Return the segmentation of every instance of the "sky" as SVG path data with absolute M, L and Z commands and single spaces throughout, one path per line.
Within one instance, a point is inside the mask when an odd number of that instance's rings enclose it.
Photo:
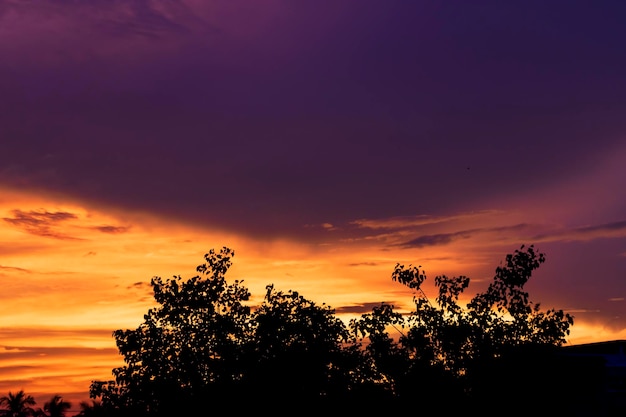
M 567 343 L 574 344 L 626 338 L 626 55 L 626 3 L 620 0 L 591 1 L 277 0 L 0 0 L 0 318 L 0 395 L 21 389 L 35 396 L 40 406 L 57 392 L 77 405 L 87 399 L 90 380 L 111 378 L 111 368 L 122 365 L 111 331 L 138 326 L 152 302 L 150 277 L 193 276 L 207 251 L 227 246 L 236 252 L 227 279 L 242 279 L 259 302 L 268 283 L 333 307 L 341 317 L 356 317 L 383 301 L 410 310 L 412 294 L 390 279 L 395 263 L 422 266 L 428 277 L 423 289 L 434 299 L 433 278 L 438 275 L 471 277 L 466 298 L 484 289 L 507 254 L 530 243 L 547 258 L 526 287 L 533 302 L 570 313 L 575 320 Z

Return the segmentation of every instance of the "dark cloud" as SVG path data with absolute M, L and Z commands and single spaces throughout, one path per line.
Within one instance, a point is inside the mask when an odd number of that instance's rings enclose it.
M 25 358 L 43 356 L 65 358 L 74 356 L 78 357 L 95 353 L 93 352 L 104 353 L 108 352 L 112 353 L 118 351 L 114 348 L 97 348 L 68 346 L 52 347 L 30 346 L 1 346 L 5 350 L 0 353 L 0 366 L 5 360 L 10 362 L 15 360 L 17 358 Z
M 626 221 L 620 221 L 609 223 L 561 230 L 553 229 L 543 233 L 530 236 L 526 233 L 536 227 L 547 228 L 550 226 L 533 225 L 524 223 L 508 226 L 470 229 L 453 232 L 428 235 L 423 235 L 411 240 L 395 245 L 405 248 L 419 248 L 429 246 L 434 246 L 445 245 L 461 239 L 468 239 L 476 236 L 480 234 L 491 233 L 506 233 L 517 232 L 516 238 L 532 242 L 537 242 L 561 240 L 565 241 L 570 240 L 586 240 L 599 238 L 622 237 L 626 236 Z
M 357 305 L 345 306 L 341 306 L 335 309 L 335 312 L 338 314 L 346 313 L 355 314 L 360 314 L 371 313 L 373 308 L 381 305 L 381 302 L 370 302 L 368 303 L 364 303 Z M 394 305 L 394 302 L 384 302 L 387 304 Z
M 79 217 L 74 214 L 67 212 L 50 212 L 46 210 L 38 210 L 24 211 L 17 209 L 12 211 L 13 217 L 7 218 L 3 218 L 4 221 L 25 231 L 31 234 L 63 240 L 74 240 L 79 239 L 54 230 L 57 226 L 69 220 L 77 219 Z
M 67 212 L 49 212 L 45 210 L 38 210 L 40 211 L 33 210 L 26 212 L 17 209 L 12 211 L 14 218 L 4 218 L 4 220 L 11 223 L 36 227 L 42 224 L 47 224 L 65 221 L 71 219 L 76 219 L 77 215 Z
M 623 216 L 626 203 L 620 181 L 595 183 L 612 198 L 594 199 L 571 184 L 593 174 L 623 141 L 626 130 L 626 55 L 624 51 L 626 2 L 512 0 L 499 2 L 374 0 L 316 1 L 270 0 L 213 0 L 209 2 L 178 0 L 56 0 L 30 1 L 8 0 L 0 3 L 0 55 L 11 59 L 0 59 L 0 184 L 44 196 L 59 196 L 111 214 L 136 211 L 201 228 L 220 229 L 268 241 L 284 237 L 309 243 L 347 242 L 370 239 L 383 251 L 445 245 L 482 236 L 497 239 L 520 237 L 541 241 L 550 256 L 539 272 L 541 297 L 549 307 L 567 308 L 623 330 L 626 308 L 622 302 L 606 302 L 626 295 Z M 3 218 L 4 225 L 49 238 L 72 239 L 66 227 L 76 220 L 74 213 L 16 210 Z M 118 358 L 115 349 L 25 347 L 0 351 L 0 364 L 30 363 L 45 355 L 56 359 L 104 352 L 106 357 Z M 475 222 L 463 213 L 521 212 L 538 203 L 529 220 Z M 560 211 L 579 211 L 584 219 L 561 219 L 541 197 L 560 189 L 570 197 Z M 0 246 L 0 255 L 23 254 L 41 249 L 30 243 Z M 337 307 L 338 313 L 365 314 L 380 302 Z M 149 283 L 135 283 L 127 288 L 149 302 Z M 69 336 L 38 329 L 25 329 L 18 336 Z M 104 233 L 125 233 L 125 227 L 105 224 L 94 229 Z M 536 220 L 541 225 L 483 226 Z M 626 178 L 623 163 L 609 178 Z M 11 329 L 0 329 L 0 340 L 16 336 Z M 110 341 L 110 331 L 94 332 L 93 337 Z M 621 236 L 619 248 L 613 240 L 587 238 Z M 512 208 L 512 197 L 530 200 Z M 544 225 L 562 221 L 561 228 Z M 375 266 L 366 261 L 351 266 Z
M 419 248 L 427 246 L 432 246 L 445 245 L 460 239 L 468 239 L 479 234 L 509 232 L 521 231 L 528 228 L 529 224 L 515 224 L 517 225 L 484 228 L 480 228 L 465 230 L 454 232 L 420 236 L 414 239 L 395 245 L 405 248 Z
M 106 226 L 102 226 L 94 227 L 95 230 L 105 233 L 112 234 L 120 234 L 128 232 L 129 228 L 129 227 L 105 225 Z
M 471 237 L 471 231 L 460 231 L 462 232 L 449 233 L 430 235 L 421 236 L 411 240 L 398 245 L 407 248 L 411 247 L 416 248 L 420 248 L 426 246 L 444 245 L 450 243 L 455 240 L 462 239 L 466 239 Z
M 134 289 L 132 288 L 139 289 L 151 289 L 152 287 L 150 283 L 148 282 L 136 282 L 126 288 L 129 289 Z
M 606 232 L 617 231 L 622 231 L 626 230 L 626 221 L 619 221 L 617 222 L 613 222 L 604 224 L 588 226 L 579 228 L 573 229 L 573 232 L 578 233 L 586 234 L 587 233 Z
M 460 204 L 471 210 L 505 193 L 522 193 L 593 167 L 599 154 L 617 143 L 626 127 L 624 109 L 626 60 L 620 40 L 626 36 L 626 27 L 615 17 L 624 15 L 624 6 L 612 1 L 588 7 L 585 2 L 569 1 L 566 12 L 556 3 L 512 1 L 478 7 L 463 1 L 445 2 L 364 1 L 297 3 L 276 0 L 259 6 L 252 2 L 213 2 L 207 6 L 181 1 L 9 2 L 0 12 L 4 27 L 12 30 L 0 47 L 11 59 L 0 62 L 1 126 L 0 182 L 35 190 L 59 192 L 105 207 L 146 210 L 199 225 L 227 229 L 262 237 L 288 237 L 312 241 L 325 239 L 325 228 L 304 228 L 306 224 L 345 224 L 352 220 L 456 211 Z
M 622 237 L 626 237 L 626 221 L 620 221 L 608 223 L 562 230 L 556 230 L 546 233 L 533 236 L 531 240 L 535 241 L 570 240 L 584 240 L 600 238 Z

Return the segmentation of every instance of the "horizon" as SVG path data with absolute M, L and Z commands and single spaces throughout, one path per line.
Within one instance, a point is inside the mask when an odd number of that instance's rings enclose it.
M 434 277 L 467 275 L 472 281 L 463 296 L 471 297 L 489 283 L 499 262 L 522 245 L 532 245 L 547 256 L 526 287 L 533 302 L 574 315 L 568 345 L 626 339 L 626 164 L 625 75 L 626 3 L 546 2 L 416 2 L 360 0 L 303 2 L 235 0 L 166 0 L 63 2 L 0 1 L 0 52 L 9 58 L 0 63 L 0 280 L 0 395 L 23 390 L 42 404 L 56 393 L 73 402 L 87 400 L 90 380 L 111 378 L 111 368 L 122 365 L 111 332 L 137 326 L 152 303 L 150 278 L 192 277 L 207 251 L 227 246 L 236 252 L 227 280 L 242 279 L 259 303 L 268 283 L 333 307 L 342 318 L 362 314 L 383 300 L 405 310 L 411 308 L 412 292 L 390 279 L 395 264 L 422 266 L 428 278 L 423 289 L 432 300 Z

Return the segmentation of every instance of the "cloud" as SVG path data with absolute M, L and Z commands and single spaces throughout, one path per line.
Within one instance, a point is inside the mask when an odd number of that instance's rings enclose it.
M 10 362 L 20 358 L 24 358 L 41 357 L 45 356 L 50 358 L 55 357 L 65 358 L 70 357 L 87 357 L 104 353 L 113 354 L 117 353 L 117 349 L 113 347 L 109 348 L 78 347 L 72 346 L 44 347 L 40 346 L 3 346 L 4 351 L 0 351 L 0 365 L 4 362 Z
M 85 339 L 98 338 L 103 336 L 110 337 L 110 331 L 106 330 L 89 328 L 69 328 L 65 329 L 61 328 L 39 327 L 0 327 L 0 338 L 6 346 L 7 340 L 20 340 L 20 342 L 12 344 L 13 348 L 18 349 L 16 346 L 30 346 L 35 345 L 43 340 L 47 342 L 51 340 L 60 338 L 66 341 L 71 340 L 76 346 L 76 340 Z M 49 347 L 49 342 L 45 344 Z
M 602 238 L 613 238 L 626 237 L 626 221 L 618 221 L 616 222 L 606 223 L 602 224 L 575 228 L 564 230 L 557 230 L 542 234 L 539 234 L 532 237 L 533 241 L 581 241 Z
M 571 314 L 584 313 L 598 313 L 602 310 L 598 309 L 593 309 L 575 308 L 569 308 L 571 309 L 566 309 L 567 312 Z
M 461 239 L 465 239 L 470 238 L 473 231 L 463 231 L 452 233 L 448 233 L 432 235 L 427 235 L 421 236 L 398 245 L 405 248 L 413 247 L 414 248 L 421 248 L 426 246 L 430 246 L 443 245 L 450 243 L 455 240 Z
M 335 309 L 335 312 L 338 314 L 346 313 L 359 314 L 371 313 L 372 309 L 381 305 L 381 302 L 367 302 L 365 303 L 359 304 L 346 306 L 342 306 Z M 394 305 L 394 302 L 384 302 L 387 304 Z
M 151 290 L 152 289 L 152 285 L 148 282 L 136 282 L 131 285 L 127 286 L 127 289 L 145 289 L 147 288 Z
M 80 223 L 89 222 L 89 214 L 79 216 L 79 215 L 66 210 L 52 211 L 44 209 L 32 210 L 25 210 L 15 209 L 10 211 L 11 216 L 2 218 L 5 222 L 22 230 L 30 234 L 38 236 L 63 240 L 84 240 L 87 238 L 79 237 L 86 230 L 93 230 L 102 233 L 113 235 L 127 233 L 131 228 L 127 226 L 116 226 L 111 224 L 89 225 L 81 225 Z M 71 235 L 66 231 L 73 227 L 74 235 Z M 63 227 L 63 231 L 59 230 Z
M 79 239 L 54 230 L 55 227 L 69 220 L 73 220 L 79 217 L 71 212 L 59 211 L 51 212 L 43 209 L 26 211 L 16 209 L 11 211 L 14 217 L 4 217 L 3 220 L 8 223 L 21 229 L 30 234 L 62 240 L 81 240 Z
M 13 374 L 22 375 L 29 372 L 30 371 L 36 367 L 32 365 L 25 365 L 5 366 L 1 366 L 0 364 L 0 368 L 1 372 L 5 375 L 9 374 Z M 22 381 L 25 379 L 17 379 L 17 381 Z
M 29 270 L 24 268 L 7 266 L 0 265 L 0 270 L 6 270 L 4 271 L 15 272 L 30 273 L 33 272 Z
M 446 245 L 458 240 L 473 238 L 483 234 L 504 234 L 508 240 L 512 237 L 511 232 L 520 232 L 516 235 L 514 240 L 520 241 L 520 240 L 533 242 L 570 241 L 581 241 L 602 238 L 617 238 L 626 236 L 626 221 L 618 221 L 604 224 L 566 229 L 558 229 L 545 225 L 533 225 L 525 223 L 521 223 L 509 226 L 504 226 L 477 228 L 450 232 L 425 235 L 394 245 L 405 248 L 421 248 L 431 246 L 437 246 Z M 534 228 L 541 228 L 548 230 L 541 233 L 530 235 L 523 233 L 529 231 Z
M 322 226 L 324 229 L 329 230 L 335 230 L 336 228 L 330 223 L 323 223 Z
M 414 228 L 423 226 L 469 219 L 487 216 L 492 216 L 503 212 L 496 210 L 482 210 L 480 211 L 460 213 L 456 215 L 442 216 L 427 215 L 401 216 L 379 219 L 358 219 L 349 223 L 360 228 L 379 229 L 401 229 Z
M 496 227 L 471 229 L 448 233 L 444 233 L 429 235 L 424 235 L 397 245 L 404 248 L 420 248 L 428 246 L 434 246 L 445 245 L 457 240 L 471 238 L 478 234 L 493 233 L 520 231 L 531 227 L 527 224 L 522 223 L 509 226 L 500 226 Z
M 393 247 L 416 248 L 431 246 L 445 245 L 461 239 L 470 238 L 477 234 L 488 233 L 496 234 L 502 232 L 511 233 L 509 232 L 535 229 L 542 230 L 542 226 L 516 222 L 520 219 L 515 212 L 491 209 L 486 209 L 442 216 L 425 215 L 403 216 L 375 219 L 360 219 L 349 222 L 348 227 L 343 228 L 344 234 L 343 242 L 351 242 L 373 240 L 384 242 Z M 495 222 L 502 223 L 513 223 L 512 225 L 494 226 Z
M 0 392 L 8 392 L 21 387 L 30 394 L 34 396 L 39 404 L 49 400 L 50 396 L 62 387 L 63 397 L 78 406 L 79 402 L 88 398 L 88 390 L 90 382 L 95 379 L 108 379 L 112 368 L 120 365 L 119 352 L 110 342 L 106 348 L 83 346 L 77 346 L 77 341 L 67 339 L 57 346 L 44 346 L 43 343 L 47 343 L 56 336 L 53 332 L 46 334 L 25 334 L 23 340 L 7 340 L 6 336 L 11 337 L 11 332 L 7 333 L 1 328 L 0 332 L 4 337 L 4 343 L 25 342 L 29 345 L 21 345 L 0 346 L 0 373 L 2 377 L 0 384 Z M 90 333 L 87 329 L 84 336 L 91 337 Z M 112 339 L 109 331 L 108 338 Z
M 99 231 L 103 233 L 114 234 L 119 234 L 128 232 L 129 228 L 130 227 L 114 226 L 109 225 L 105 225 L 103 226 L 99 226 L 92 228 L 95 230 Z
M 0 8 L 1 33 L 11 33 L 13 43 L 0 41 L 0 48 L 13 48 L 29 46 L 37 46 L 37 41 L 43 46 L 58 46 L 45 54 L 58 53 L 58 49 L 63 48 L 66 52 L 65 56 L 80 58 L 80 54 L 89 53 L 93 55 L 112 54 L 123 48 L 127 44 L 126 48 L 170 43 L 172 39 L 183 37 L 193 32 L 202 33 L 211 30 L 211 26 L 181 1 L 148 1 L 128 2 L 117 0 L 109 1 L 67 2 L 46 1 L 34 3 L 9 1 Z M 117 39 L 115 47 L 111 48 L 110 43 Z M 84 38 L 89 38 L 91 42 L 84 42 Z M 109 40 L 109 44 L 105 48 L 104 42 Z M 57 55 L 54 60 L 61 59 Z

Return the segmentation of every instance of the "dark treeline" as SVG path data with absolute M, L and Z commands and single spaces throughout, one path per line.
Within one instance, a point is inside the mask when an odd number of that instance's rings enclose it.
M 523 246 L 502 261 L 486 291 L 476 294 L 467 304 L 459 305 L 459 296 L 469 287 L 470 278 L 438 276 L 433 280 L 439 295 L 430 301 L 420 289 L 427 277 L 421 267 L 397 265 L 391 275 L 392 280 L 413 290 L 415 310 L 403 315 L 385 302 L 346 324 L 329 305 L 315 303 L 292 290 L 283 292 L 268 284 L 264 300 L 260 306 L 249 306 L 250 293 L 241 281 L 228 282 L 225 277 L 234 256 L 232 249 L 211 250 L 197 269 L 198 275 L 187 280 L 177 276 L 164 280 L 157 276 L 151 280 L 156 306 L 146 313 L 139 328 L 113 332 L 124 366 L 113 369 L 111 381 L 93 381 L 90 387 L 91 404 L 82 403 L 80 416 L 143 417 L 211 415 L 219 411 L 237 414 L 263 412 L 281 415 L 320 413 L 334 415 L 343 412 L 390 412 L 412 410 L 413 414 L 470 412 L 482 415 L 599 415 L 607 410 L 602 400 L 602 364 L 585 362 L 560 353 L 574 318 L 558 309 L 542 310 L 538 304 L 531 302 L 524 286 L 546 257 L 531 246 Z
M 15 393 L 9 392 L 7 396 L 0 397 L 0 415 L 12 417 L 64 417 L 71 406 L 70 402 L 65 401 L 61 395 L 53 395 L 49 401 L 45 402 L 43 408 L 35 408 L 36 402 L 32 396 L 28 395 L 22 390 Z M 85 403 L 85 409 L 90 407 Z M 84 414 L 78 414 L 82 416 Z

